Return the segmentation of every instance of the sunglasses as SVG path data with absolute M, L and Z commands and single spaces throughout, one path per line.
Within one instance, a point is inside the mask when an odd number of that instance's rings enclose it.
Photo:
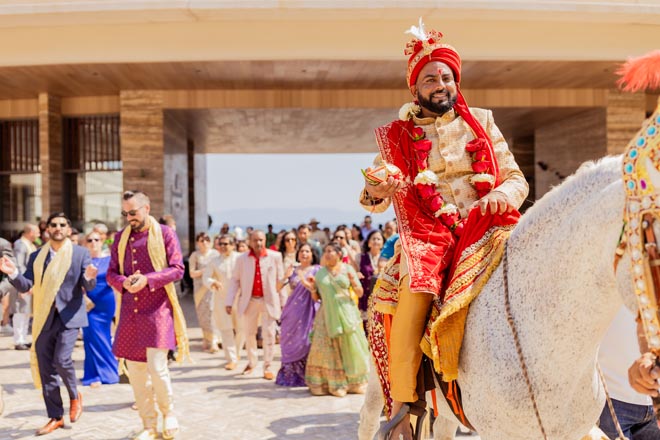
M 127 211 L 121 211 L 121 215 L 124 217 L 130 216 L 134 216 L 137 214 L 138 210 L 144 207 L 145 206 L 142 206 L 135 209 Z
M 227 242 L 226 242 L 219 242 L 218 245 L 221 246 L 227 246 L 231 244 Z
M 64 228 L 68 226 L 68 224 L 66 223 L 58 223 L 52 222 L 48 225 L 52 228 L 57 228 L 58 226 L 62 228 Z
M 285 241 L 294 241 L 295 243 L 296 239 L 297 238 L 286 238 Z
M 89 238 L 85 241 L 87 241 L 87 243 L 98 242 L 100 241 L 100 238 Z

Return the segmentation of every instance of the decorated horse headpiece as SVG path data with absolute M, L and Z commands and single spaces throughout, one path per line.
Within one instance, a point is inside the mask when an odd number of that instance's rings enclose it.
M 652 115 L 643 124 L 641 128 L 625 149 L 623 161 L 623 179 L 626 195 L 624 214 L 625 225 L 623 238 L 629 247 L 634 280 L 634 290 L 637 298 L 640 315 L 649 347 L 656 355 L 660 355 L 660 255 L 656 238 L 660 232 L 660 101 Z M 660 89 L 660 51 L 655 51 L 642 57 L 630 60 L 624 64 L 618 73 L 622 75 L 619 84 L 623 86 L 623 90 L 634 92 L 647 89 Z

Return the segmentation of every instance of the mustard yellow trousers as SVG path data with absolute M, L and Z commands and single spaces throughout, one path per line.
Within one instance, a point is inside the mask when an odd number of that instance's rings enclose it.
M 406 274 L 399 284 L 399 300 L 392 322 L 390 341 L 390 370 L 391 392 L 393 400 L 401 402 L 415 402 L 418 398 L 416 390 L 416 379 L 422 356 L 422 351 L 420 345 L 426 325 L 427 314 L 433 298 L 432 293 L 420 292 L 412 293 L 409 288 L 409 278 Z

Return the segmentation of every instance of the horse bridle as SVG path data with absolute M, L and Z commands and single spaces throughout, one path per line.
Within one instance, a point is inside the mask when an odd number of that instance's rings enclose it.
M 640 259 L 645 270 L 643 275 L 636 280 L 635 284 L 636 294 L 641 290 L 651 291 L 656 305 L 660 304 L 660 251 L 658 247 L 657 237 L 653 227 L 654 222 L 659 221 L 659 217 L 660 213 L 656 214 L 652 212 L 644 212 L 641 216 L 642 219 L 640 231 L 642 254 Z M 626 231 L 629 225 L 625 224 L 617 247 L 615 251 L 614 266 L 615 273 L 619 263 L 629 245 L 629 239 L 626 237 L 634 234 L 634 231 Z M 653 347 L 648 340 L 651 351 L 656 357 L 660 357 L 660 347 Z M 643 321 L 642 313 L 642 309 L 640 308 L 637 319 Z M 642 285 L 640 282 L 643 278 L 645 282 L 645 289 L 641 289 Z M 652 318 L 648 310 L 645 316 L 648 319 Z M 646 300 L 638 296 L 641 304 Z M 660 365 L 660 361 L 657 360 L 658 365 Z M 649 330 L 653 331 L 653 327 Z M 649 333 L 647 330 L 647 337 Z

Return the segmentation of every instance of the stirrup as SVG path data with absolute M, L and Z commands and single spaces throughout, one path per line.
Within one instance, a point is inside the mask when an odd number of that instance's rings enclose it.
M 420 405 L 420 400 L 412 404 L 410 410 L 410 414 L 416 416 L 416 422 L 413 431 L 413 440 L 424 440 L 421 438 L 423 425 L 428 412 L 425 406 L 426 402 L 422 400 L 424 405 Z
M 401 408 L 398 413 L 393 416 L 392 419 L 385 423 L 379 430 L 377 434 L 377 440 L 388 440 L 391 432 L 402 420 L 408 413 L 410 408 L 409 404 L 403 404 Z

